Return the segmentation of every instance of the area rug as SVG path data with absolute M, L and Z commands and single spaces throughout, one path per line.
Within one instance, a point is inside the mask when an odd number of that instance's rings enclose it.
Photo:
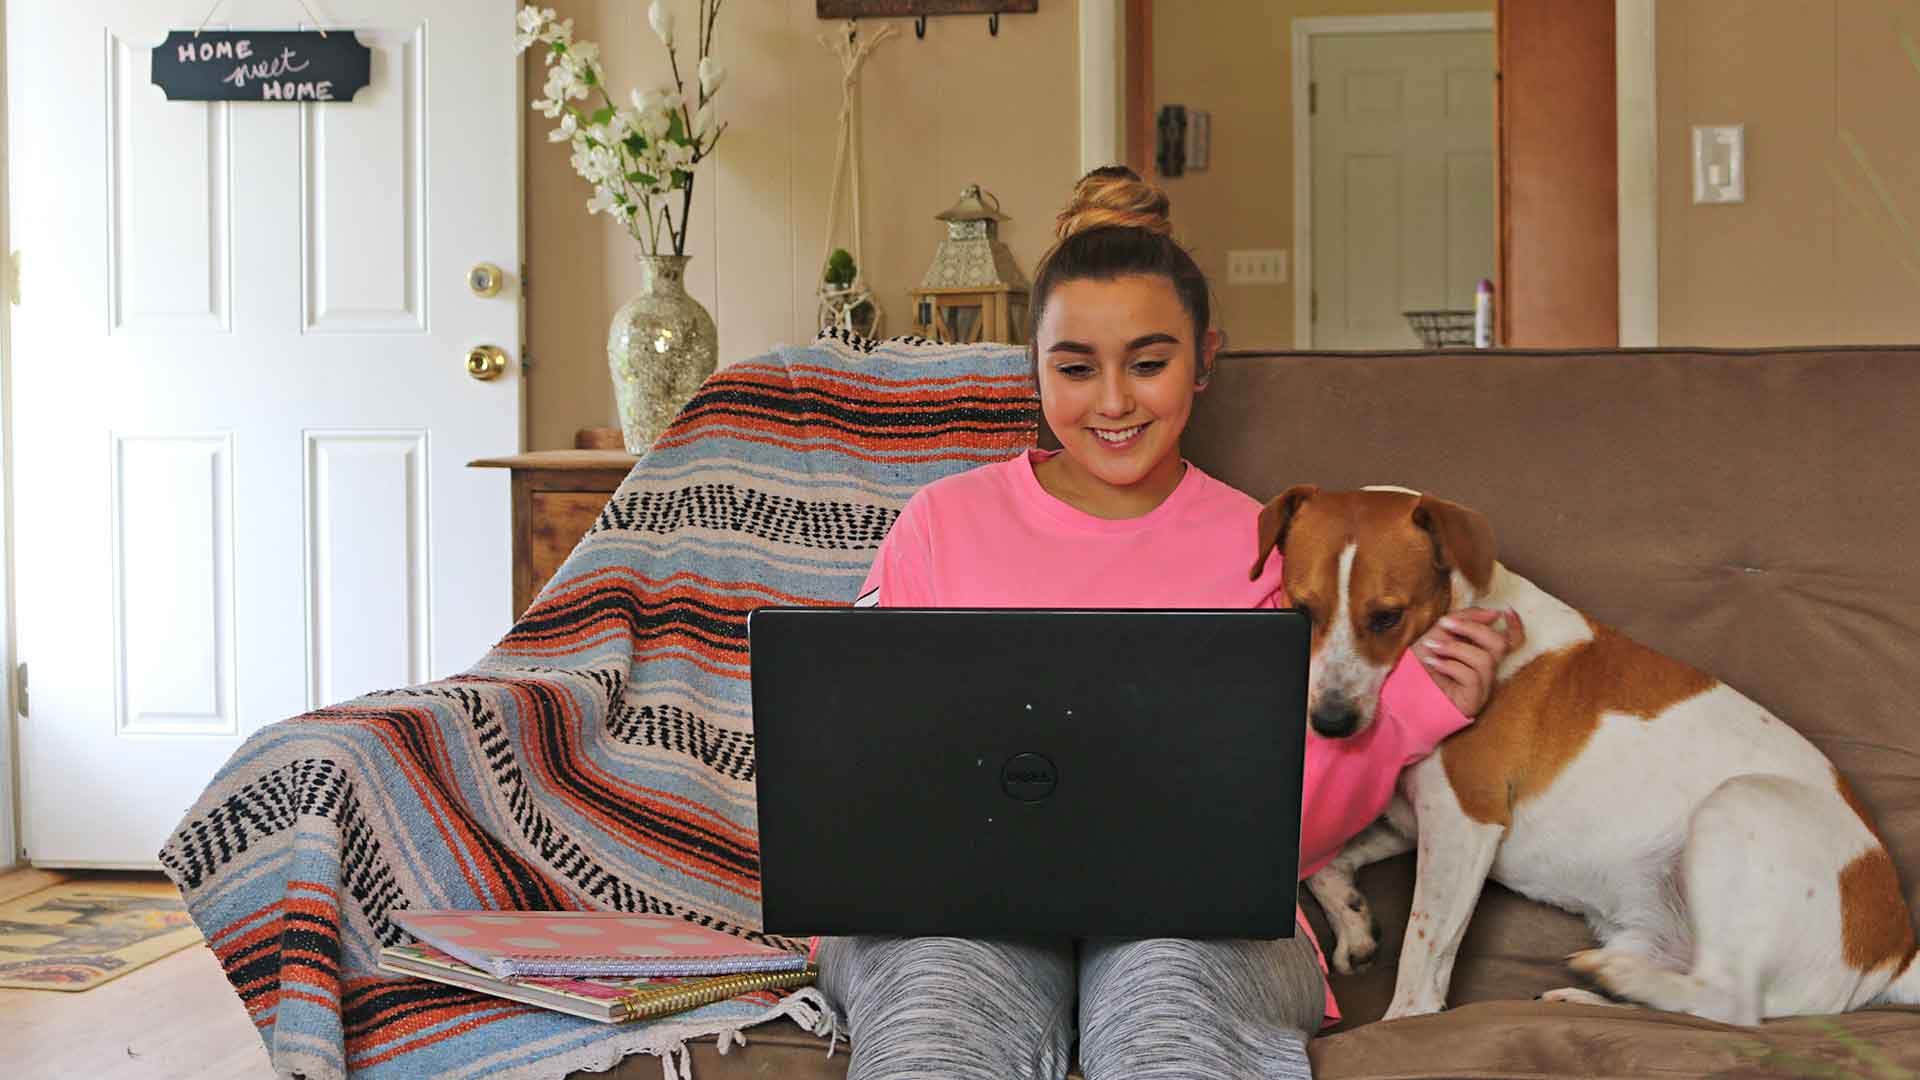
M 203 940 L 191 921 L 177 891 L 169 883 L 104 884 L 67 881 L 0 904 L 0 987 L 83 992 Z

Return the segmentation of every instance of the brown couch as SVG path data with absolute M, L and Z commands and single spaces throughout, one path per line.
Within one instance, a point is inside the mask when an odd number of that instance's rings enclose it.
M 1232 355 L 1195 415 L 1186 451 L 1203 469 L 1262 499 L 1298 481 L 1336 488 L 1388 481 L 1465 501 L 1491 517 L 1507 564 L 1600 620 L 1726 679 L 1813 738 L 1850 780 L 1887 837 L 1910 898 L 1920 877 L 1920 401 L 1920 347 L 1795 350 Z M 1374 971 L 1333 982 L 1349 1021 L 1311 1045 L 1318 1077 L 1920 1076 L 1920 1009 L 1890 1007 L 1739 1029 L 1642 1009 L 1548 1005 L 1530 999 L 1568 982 L 1559 958 L 1590 943 L 1578 920 L 1489 885 L 1460 952 L 1447 1013 L 1382 1024 L 1411 895 L 1411 855 L 1372 868 L 1361 879 L 1387 933 Z M 723 1058 L 708 1044 L 696 1048 L 695 1079 L 844 1076 L 846 1056 L 788 1026 L 767 1025 Z M 613 1076 L 658 1077 L 658 1061 L 629 1058 Z M 1594 807 L 1594 829 L 1605 829 L 1607 807 Z

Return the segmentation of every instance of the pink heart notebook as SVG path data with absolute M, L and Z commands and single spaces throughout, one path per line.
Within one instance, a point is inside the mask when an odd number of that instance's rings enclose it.
M 389 916 L 412 936 L 496 977 L 671 977 L 795 971 L 805 969 L 809 959 L 801 954 L 749 941 L 672 916 L 596 912 L 460 911 L 405 908 Z

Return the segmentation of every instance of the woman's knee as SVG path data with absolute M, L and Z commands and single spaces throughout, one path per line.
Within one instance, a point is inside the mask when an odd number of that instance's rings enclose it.
M 883 939 L 857 938 L 824 942 L 821 954 L 821 987 L 847 1015 L 854 1050 L 853 1075 L 865 1078 L 935 1074 L 974 1077 L 1032 1077 L 1048 1080 L 1065 1075 L 1072 1035 L 1073 965 L 1071 948 L 942 938 Z
M 1205 1066 L 1218 1076 L 1256 1075 L 1239 1072 L 1236 1060 L 1261 1054 L 1296 1055 L 1324 1017 L 1325 982 L 1312 946 L 1302 937 L 1272 941 L 1195 941 L 1167 939 L 1091 944 L 1083 951 L 1080 981 L 1082 1058 L 1090 1077 L 1152 1075 L 1157 1067 Z

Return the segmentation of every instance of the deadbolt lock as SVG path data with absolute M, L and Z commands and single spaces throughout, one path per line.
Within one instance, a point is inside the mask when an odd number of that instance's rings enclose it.
M 496 265 L 489 263 L 481 263 L 475 265 L 468 273 L 468 284 L 471 291 L 478 297 L 489 298 L 498 294 L 504 285 L 504 272 Z

